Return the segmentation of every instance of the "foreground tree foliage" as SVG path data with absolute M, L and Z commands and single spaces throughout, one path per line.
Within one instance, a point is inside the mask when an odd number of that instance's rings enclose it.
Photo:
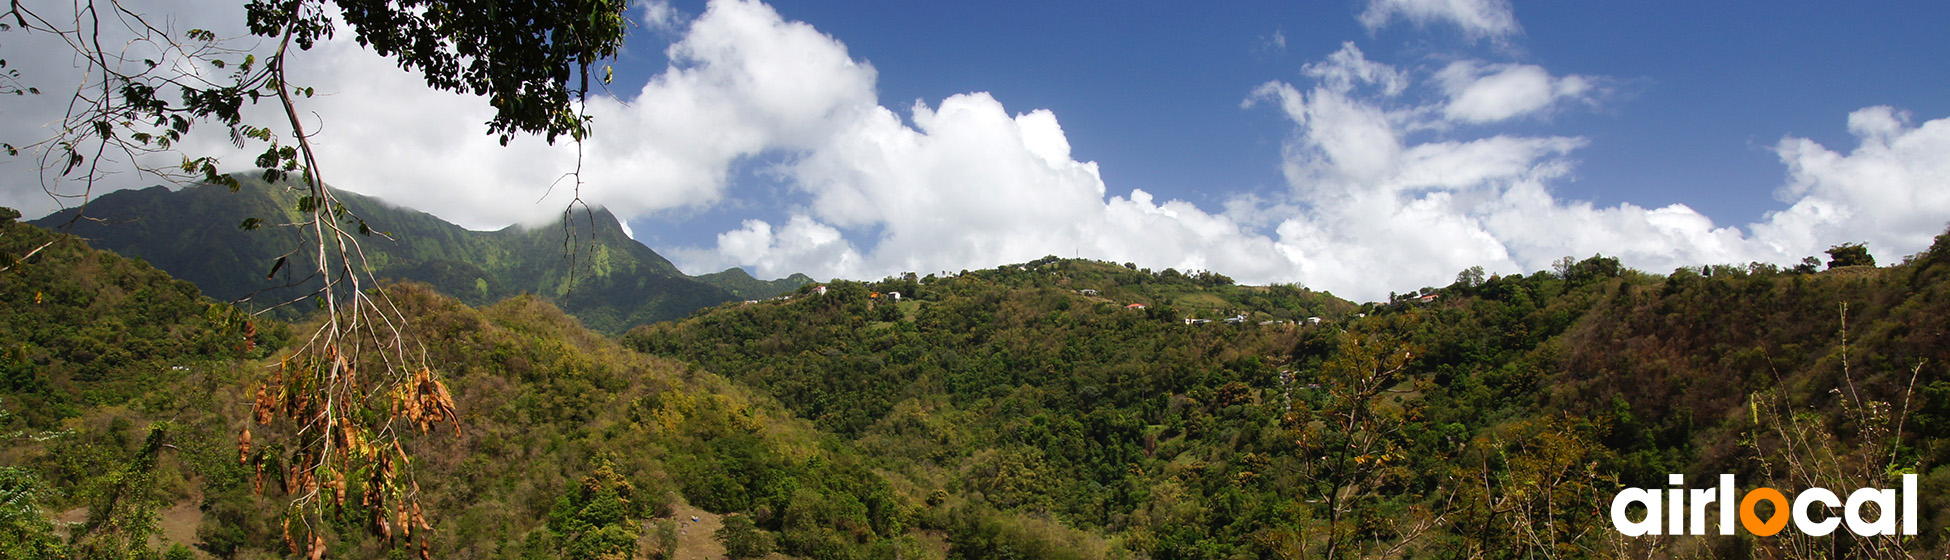
M 407 318 L 394 303 L 368 292 L 377 285 L 359 242 L 373 230 L 326 189 L 322 166 L 312 149 L 299 100 L 317 92 L 289 80 L 288 61 L 335 32 L 334 13 L 355 33 L 358 42 L 421 74 L 430 88 L 479 94 L 497 110 L 487 129 L 505 144 L 517 133 L 585 138 L 589 120 L 573 101 L 588 90 L 591 64 L 616 54 L 625 31 L 623 0 L 435 2 L 416 0 L 250 0 L 242 11 L 251 34 L 270 40 L 268 53 L 233 47 L 206 28 L 177 29 L 157 15 L 139 13 L 115 0 L 87 0 L 62 8 L 11 3 L 0 15 L 10 29 L 59 36 L 86 67 L 55 135 L 23 146 L 2 145 L 10 158 L 25 152 L 39 161 L 50 196 L 86 205 L 100 179 L 151 154 L 171 153 L 198 124 L 223 127 L 239 149 L 253 142 L 265 146 L 255 163 L 273 183 L 294 174 L 302 185 L 295 221 L 266 223 L 262 217 L 240 217 L 240 228 L 285 227 L 301 231 L 306 242 L 268 265 L 273 275 L 289 262 L 321 286 L 307 298 L 326 313 L 257 388 L 255 421 L 288 435 L 276 445 L 254 447 L 248 427 L 237 435 L 237 450 L 257 467 L 284 470 L 285 489 L 293 501 L 284 523 L 290 548 L 317 559 L 327 550 L 326 535 L 315 530 L 333 510 L 347 507 L 346 488 L 362 476 L 365 493 L 357 497 L 374 535 L 386 540 L 426 527 L 414 482 L 400 470 L 413 459 L 394 440 L 404 425 L 456 420 L 446 388 L 401 329 Z M 239 188 L 236 178 L 221 174 L 215 157 L 185 154 L 179 169 L 151 168 L 141 170 L 170 177 L 200 173 L 206 182 Z M 281 123 L 246 123 L 244 106 L 273 101 L 286 119 Z M 10 75 L 14 81 L 48 78 Z

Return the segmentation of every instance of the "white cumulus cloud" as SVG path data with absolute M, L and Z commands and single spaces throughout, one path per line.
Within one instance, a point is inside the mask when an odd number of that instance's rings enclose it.
M 1437 107 L 1398 103 L 1387 91 L 1363 95 L 1343 84 L 1336 71 L 1310 72 L 1320 83 L 1308 91 L 1280 81 L 1262 85 L 1249 101 L 1274 101 L 1296 129 L 1286 144 L 1285 169 L 1298 210 L 1279 224 L 1276 231 L 1280 253 L 1293 267 L 1281 275 L 1355 299 L 1377 299 L 1387 291 L 1446 284 L 1457 270 L 1477 264 L 1501 273 L 1543 270 L 1559 257 L 1603 254 L 1655 273 L 1681 266 L 1758 261 L 1788 264 L 1842 242 L 1866 241 L 1884 262 L 1924 249 L 1950 216 L 1950 161 L 1950 118 L 1910 127 L 1907 116 L 1886 107 L 1865 108 L 1849 116 L 1849 127 L 1861 145 L 1846 156 L 1803 138 L 1784 138 L 1774 149 L 1789 170 L 1789 181 L 1777 194 L 1789 206 L 1745 227 L 1721 225 L 1681 203 L 1651 209 L 1627 203 L 1609 207 L 1557 199 L 1550 186 L 1572 176 L 1574 152 L 1587 144 L 1581 137 L 1492 135 L 1475 138 L 1415 138 L 1439 127 L 1419 121 Z M 1508 65 L 1492 68 L 1463 62 L 1438 71 L 1433 78 L 1448 100 L 1436 102 L 1444 119 L 1466 122 L 1492 122 L 1539 111 L 1562 99 L 1581 98 L 1590 82 L 1551 77 L 1539 67 Z M 1324 63 L 1367 69 L 1373 62 L 1341 53 Z M 1479 105 L 1466 106 L 1472 88 L 1494 89 Z M 1499 75 L 1527 85 L 1496 84 Z
M 1885 105 L 1860 109 L 1848 115 L 1847 125 L 1859 145 L 1846 155 L 1804 138 L 1786 137 L 1773 148 L 1788 170 L 1788 182 L 1776 194 L 1789 208 L 1771 213 L 1752 227 L 1756 235 L 1782 254 L 1808 254 L 1839 242 L 1864 241 L 1882 263 L 1926 249 L 1933 236 L 1943 232 L 1950 215 L 1950 144 L 1950 118 L 1941 118 L 1911 127 L 1909 115 Z
M 593 95 L 585 109 L 594 119 L 595 135 L 582 145 L 581 197 L 625 216 L 714 204 L 722 198 L 730 166 L 739 159 L 771 151 L 805 149 L 825 140 L 853 116 L 875 107 L 873 67 L 850 59 L 843 44 L 803 23 L 783 21 L 768 5 L 731 0 L 712 3 L 668 50 L 672 64 L 627 100 Z M 415 84 L 419 77 L 387 68 L 389 62 L 348 42 L 332 41 L 305 66 L 322 73 L 319 82 L 339 85 L 337 92 L 316 105 L 327 126 L 317 141 L 327 161 L 356 161 L 335 173 L 335 184 L 415 207 L 434 209 L 442 217 L 476 227 L 549 220 L 559 214 L 572 185 L 561 178 L 577 168 L 573 145 L 549 146 L 535 138 L 519 138 L 507 148 L 479 132 L 491 109 L 477 97 L 436 92 Z M 650 17 L 672 17 L 651 7 Z
M 1180 200 L 1160 203 L 1143 191 L 1108 198 L 1096 164 L 1072 160 L 1069 143 L 1054 114 L 1042 110 L 1013 115 L 987 93 L 950 96 L 937 108 L 918 103 L 911 109 L 912 127 L 885 107 L 855 122 L 788 169 L 796 186 L 813 197 L 808 212 L 793 216 L 783 229 L 756 219 L 718 237 L 716 250 L 690 250 L 677 253 L 688 269 L 706 270 L 732 265 L 752 266 L 761 277 L 806 271 L 820 277 L 878 277 L 906 271 L 948 271 L 1028 260 L 1047 255 L 1077 255 L 1191 269 L 1250 268 L 1273 248 L 1268 240 L 1250 235 L 1229 218 L 1208 213 Z M 878 232 L 868 247 L 857 248 L 838 235 L 838 228 Z

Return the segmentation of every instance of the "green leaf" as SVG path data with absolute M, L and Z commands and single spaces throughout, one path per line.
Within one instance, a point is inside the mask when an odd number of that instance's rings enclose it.
M 297 208 L 300 212 L 309 213 L 317 209 L 317 199 L 312 196 L 304 196 L 299 199 Z
M 266 277 L 267 280 L 275 278 L 275 274 L 282 268 L 284 267 L 287 261 L 287 257 L 279 257 Z
M 262 220 L 258 218 L 247 218 L 238 225 L 240 230 L 250 231 L 258 229 L 262 225 Z

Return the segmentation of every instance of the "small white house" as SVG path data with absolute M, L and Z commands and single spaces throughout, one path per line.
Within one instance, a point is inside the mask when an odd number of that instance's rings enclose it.
M 1098 290 L 1094 289 L 1083 289 L 1078 292 L 1082 295 L 1095 297 L 1099 294 Z
M 818 295 L 825 295 L 827 292 L 827 287 L 823 285 L 820 285 L 813 288 L 813 292 Z
M 1313 316 L 1306 319 L 1307 324 L 1312 325 L 1319 325 L 1323 321 L 1321 317 Z
M 897 291 L 888 292 L 890 299 L 894 301 L 900 301 L 902 297 L 901 293 Z

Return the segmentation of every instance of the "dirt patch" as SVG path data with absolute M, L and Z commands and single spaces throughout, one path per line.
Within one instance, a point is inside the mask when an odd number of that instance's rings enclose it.
M 664 519 L 677 522 L 678 530 L 676 553 L 672 556 L 672 560 L 724 560 L 728 558 L 723 544 L 716 539 L 715 534 L 722 525 L 722 517 L 688 504 L 681 497 L 674 500 L 672 506 L 673 516 Z
M 166 548 L 166 544 L 179 543 L 193 549 L 197 539 L 195 533 L 203 518 L 203 513 L 197 505 L 197 500 L 187 500 L 177 503 L 166 509 L 158 512 L 158 534 L 151 538 L 151 545 Z M 88 507 L 80 507 L 63 512 L 55 517 L 56 531 L 64 540 L 69 537 L 70 527 L 77 527 L 88 519 L 89 511 Z M 205 557 L 199 550 L 198 557 Z
M 159 513 L 160 536 L 165 542 L 182 544 L 193 549 L 197 542 L 196 531 L 204 516 L 196 501 L 183 501 Z
M 54 532 L 65 541 L 71 536 L 71 530 L 87 520 L 89 508 L 85 507 L 80 507 L 63 512 L 54 517 L 55 524 Z

